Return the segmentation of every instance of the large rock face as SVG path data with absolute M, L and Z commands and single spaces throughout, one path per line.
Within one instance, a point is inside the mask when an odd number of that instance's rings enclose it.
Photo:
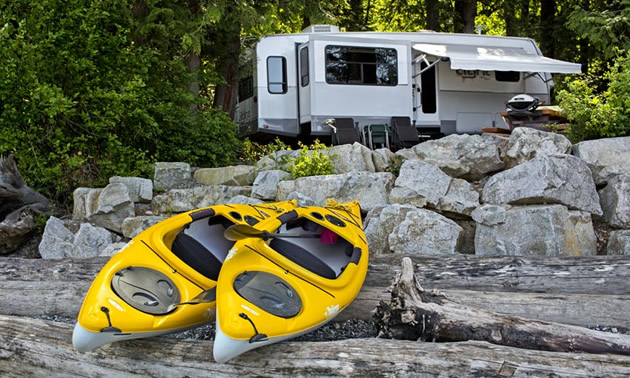
M 580 142 L 573 147 L 573 154 L 585 161 L 589 168 L 591 169 L 594 180 L 597 185 L 601 185 L 605 184 L 614 176 L 623 174 L 630 175 L 630 137 L 621 137 L 617 138 L 610 138 Z
M 196 181 L 204 185 L 219 185 L 242 186 L 247 186 L 253 184 L 255 167 L 246 165 L 239 165 L 235 166 L 231 166 L 215 168 L 202 168 L 195 171 L 193 176 Z
M 582 210 L 595 215 L 603 215 L 594 183 L 589 169 L 583 161 L 571 155 L 556 155 L 536 158 L 519 165 L 513 168 L 499 173 L 491 177 L 483 188 L 482 202 L 496 204 L 533 204 L 554 203 L 563 204 L 571 209 Z
M 395 204 L 388 206 L 377 206 L 369 212 L 364 223 L 365 227 L 364 231 L 368 242 L 369 248 L 371 254 L 381 254 L 391 252 L 389 241 L 389 235 L 392 234 L 405 219 L 408 212 L 417 210 L 416 206 Z
M 340 174 L 344 173 L 361 171 L 372 172 L 376 171 L 372 156 L 373 152 L 365 146 L 357 142 L 351 145 L 349 144 L 334 146 L 326 150 L 326 154 L 330 157 L 330 161 L 334 168 L 334 173 Z
M 63 221 L 55 217 L 50 217 L 47 221 L 39 248 L 40 256 L 45 259 L 59 259 L 68 257 L 79 258 L 87 258 L 101 256 L 102 254 L 114 240 L 113 235 L 105 229 L 100 227 L 95 227 L 89 223 L 82 223 L 79 229 L 75 234 L 68 229 Z
M 429 254 L 455 254 L 460 247 L 462 231 L 462 228 L 453 221 L 437 213 L 423 209 L 417 209 L 412 211 L 407 212 L 404 220 L 398 224 L 394 230 L 389 236 L 388 241 L 390 249 L 396 253 Z
M 504 159 L 507 167 L 512 167 L 537 157 L 562 154 L 571 154 L 572 143 L 564 136 L 559 134 L 542 131 L 526 127 L 518 127 L 513 130 L 509 138 Z
M 600 202 L 603 210 L 604 218 L 606 222 L 615 227 L 622 228 L 630 228 L 630 175 L 620 175 L 613 178 L 609 181 L 607 186 L 599 191 Z
M 383 172 L 377 173 L 359 172 L 336 175 L 332 175 L 303 177 L 296 180 L 286 181 L 280 182 L 278 186 L 278 200 L 282 201 L 287 199 L 292 192 L 298 192 L 305 196 L 310 197 L 317 205 L 321 206 L 325 205 L 327 199 L 332 198 L 340 202 L 347 202 L 355 200 L 359 200 L 363 209 L 369 210 L 379 205 L 383 205 L 387 204 L 388 198 L 388 194 L 394 182 L 394 176 L 390 173 Z
M 148 228 L 168 218 L 160 216 L 140 216 L 136 217 L 131 217 L 124 220 L 121 227 L 123 235 L 128 238 L 132 238 L 136 236 Z
M 607 255 L 630 255 L 630 230 L 615 230 L 610 233 L 608 242 L 607 247 Z
M 153 195 L 153 182 L 149 179 L 134 177 L 122 177 L 116 176 L 110 178 L 109 181 L 110 184 L 118 183 L 122 183 L 127 187 L 130 199 L 135 203 L 150 203 L 152 199 Z
M 110 184 L 103 189 L 77 188 L 74 192 L 74 201 L 73 218 L 79 220 L 87 220 L 97 225 L 120 233 L 121 229 L 122 221 L 127 218 L 135 215 L 134 204 L 131 200 L 127 186 L 121 183 Z
M 211 186 L 206 186 L 189 189 L 174 189 L 160 195 L 155 196 L 152 202 L 152 208 L 155 214 L 166 214 L 183 212 L 227 202 L 230 199 L 238 195 L 243 195 L 248 196 L 251 192 L 251 187 L 247 186 L 236 186 L 215 185 Z
M 153 182 L 155 190 L 162 191 L 180 188 L 188 188 L 193 185 L 192 172 L 190 165 L 186 163 L 178 162 L 157 162 L 154 167 L 154 177 Z
M 516 207 L 507 206 L 485 205 L 473 211 L 472 216 L 477 223 L 475 239 L 475 250 L 477 255 L 504 255 L 527 256 L 537 255 L 548 256 L 588 256 L 596 254 L 596 240 L 590 215 L 586 212 L 568 210 L 565 206 L 559 205 L 520 206 Z
M 251 196 L 255 198 L 271 200 L 276 198 L 277 188 L 279 181 L 288 180 L 292 177 L 289 173 L 279 170 L 266 170 L 268 171 L 263 171 L 258 174 L 253 184 Z
M 489 173 L 502 169 L 504 164 L 500 157 L 497 144 L 488 139 L 478 135 L 459 135 L 453 134 L 437 140 L 431 140 L 414 146 L 413 150 L 419 159 L 437 166 L 450 176 L 470 180 L 479 180 Z
M 474 209 L 479 205 L 479 195 L 467 181 L 460 179 L 455 179 L 446 174 L 437 166 L 418 160 L 407 160 L 402 164 L 399 175 L 395 182 L 395 187 L 390 194 L 390 201 L 396 203 L 406 203 L 421 207 L 428 206 L 443 212 L 465 215 L 469 216 Z

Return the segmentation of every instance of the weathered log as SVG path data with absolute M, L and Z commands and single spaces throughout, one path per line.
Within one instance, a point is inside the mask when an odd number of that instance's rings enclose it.
M 613 258 L 561 259 L 552 258 L 550 262 L 540 259 L 518 259 L 521 264 L 513 264 L 514 257 L 502 257 L 470 258 L 466 256 L 452 257 L 426 257 L 412 256 L 416 268 L 421 265 L 423 272 L 415 275 L 429 288 L 439 287 L 447 297 L 455 302 L 503 313 L 541 320 L 584 326 L 603 325 L 630 328 L 630 318 L 626 316 L 630 311 L 630 257 Z M 107 257 L 83 260 L 38 260 L 9 258 L 0 260 L 0 314 L 28 316 L 33 315 L 55 315 L 77 317 L 84 296 L 98 271 L 106 263 Z M 356 300 L 338 316 L 337 320 L 354 319 L 370 320 L 370 311 L 382 300 L 387 300 L 390 296 L 388 289 L 399 268 L 400 255 L 389 255 L 372 258 L 365 285 Z M 626 295 L 601 295 L 603 287 L 612 292 L 622 292 Z M 532 292 L 510 292 L 505 290 L 509 288 L 522 290 L 525 286 Z M 501 281 L 519 281 L 520 285 L 500 285 Z M 563 293 L 578 289 L 587 294 Z M 573 275 L 571 282 L 566 282 L 568 272 Z M 564 283 L 574 285 L 568 291 Z M 540 272 L 540 277 L 535 276 L 534 271 Z M 491 289 L 502 291 L 477 291 Z
M 630 355 L 630 336 L 600 332 L 584 328 L 557 323 L 542 322 L 518 317 L 498 314 L 493 312 L 455 303 L 449 300 L 436 290 L 427 291 L 423 289 L 414 273 L 412 259 L 404 258 L 402 262 L 402 271 L 394 283 L 390 303 L 381 302 L 377 308 L 374 317 L 380 336 L 404 339 L 446 342 L 476 340 L 502 345 L 528 349 L 568 352 L 580 351 L 590 353 L 610 353 Z
M 127 376 L 136 374 L 155 377 L 256 376 L 414 376 L 521 376 L 525 377 L 590 376 L 623 377 L 630 371 L 630 358 L 625 356 L 562 353 L 522 350 L 480 342 L 438 343 L 377 339 L 359 339 L 328 342 L 285 342 L 251 351 L 225 364 L 216 364 L 212 358 L 212 341 L 186 340 L 164 337 L 150 339 L 118 342 L 87 353 L 74 352 L 71 343 L 72 326 L 64 323 L 0 315 L 0 375 L 4 377 L 51 376 Z

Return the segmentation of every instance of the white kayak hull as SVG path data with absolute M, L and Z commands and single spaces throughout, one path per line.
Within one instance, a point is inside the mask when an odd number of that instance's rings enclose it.
M 152 337 L 172 333 L 181 332 L 198 326 L 169 330 L 164 330 L 151 332 L 129 333 L 105 332 L 92 332 L 85 329 L 77 322 L 74 328 L 72 340 L 74 349 L 80 352 L 87 352 L 107 344 L 118 341 Z

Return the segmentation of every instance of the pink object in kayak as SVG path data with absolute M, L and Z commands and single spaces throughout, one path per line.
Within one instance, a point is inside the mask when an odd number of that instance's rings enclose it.
M 338 239 L 338 235 L 332 231 L 326 228 L 323 228 L 322 233 L 320 237 L 320 242 L 324 244 L 334 244 L 336 243 Z

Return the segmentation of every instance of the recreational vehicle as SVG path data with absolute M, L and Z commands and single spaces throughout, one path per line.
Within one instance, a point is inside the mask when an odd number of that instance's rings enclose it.
M 310 135 L 331 135 L 328 119 L 351 118 L 358 129 L 371 124 L 388 124 L 394 116 L 408 119 L 418 132 L 459 133 L 480 133 L 483 127 L 505 127 L 501 114 L 507 101 L 515 95 L 526 93 L 549 105 L 552 73 L 580 73 L 580 65 L 544 57 L 533 39 L 469 34 L 451 34 L 426 31 L 401 33 L 363 32 L 340 32 L 336 26 L 319 25 L 310 27 L 298 34 L 272 35 L 263 37 L 249 53 L 250 60 L 242 70 L 239 88 L 238 121 L 241 134 L 264 133 L 289 136 Z

